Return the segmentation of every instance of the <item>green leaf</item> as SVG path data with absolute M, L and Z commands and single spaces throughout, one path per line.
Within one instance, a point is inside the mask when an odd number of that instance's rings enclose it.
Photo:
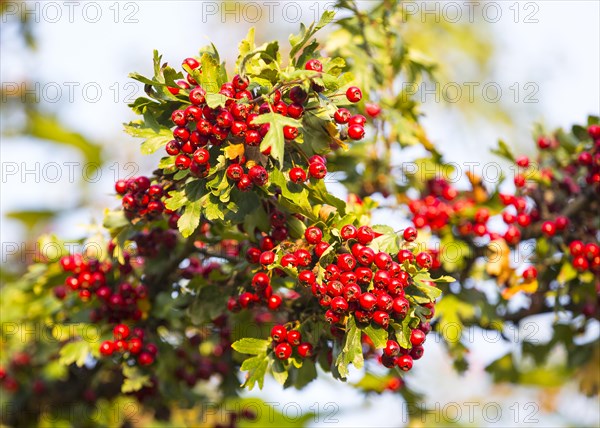
M 504 141 L 500 140 L 498 142 L 498 148 L 496 149 L 491 150 L 491 152 L 514 163 L 515 162 L 515 158 L 510 148 Z
M 202 207 L 208 197 L 202 195 L 205 189 L 200 181 L 193 181 L 188 184 L 185 189 L 185 196 L 186 200 L 184 212 L 178 221 L 178 228 L 183 237 L 189 237 L 196 229 L 199 225 L 202 212 Z
M 266 374 L 269 364 L 269 360 L 267 356 L 263 354 L 253 357 L 246 360 L 242 366 L 242 370 L 248 371 L 247 378 L 242 386 L 246 387 L 250 390 L 253 389 L 255 384 L 258 383 L 259 389 L 262 389 L 264 385 L 264 378 Z
M 219 93 L 207 93 L 205 97 L 206 99 L 206 104 L 211 108 L 224 107 L 228 99 L 229 98 L 224 95 Z
M 132 367 L 124 365 L 122 371 L 125 378 L 122 385 L 121 390 L 122 393 L 129 393 L 141 390 L 144 387 L 148 387 L 152 385 L 149 375 L 143 375 L 141 371 L 136 367 Z
M 387 343 L 388 337 L 388 331 L 378 326 L 369 325 L 363 329 L 364 333 L 369 337 L 377 349 L 381 349 L 385 347 Z
M 78 367 L 82 367 L 90 354 L 91 350 L 88 342 L 81 340 L 78 341 L 70 342 L 63 346 L 60 350 L 59 354 L 60 358 L 59 360 L 60 364 L 67 365 L 75 363 Z
M 364 361 L 361 338 L 361 331 L 357 326 L 354 317 L 350 315 L 346 327 L 346 332 L 341 350 L 335 362 L 335 364 L 342 379 L 346 379 L 348 374 L 348 365 L 352 364 L 359 369 L 363 367 Z
M 248 32 L 246 38 L 240 42 L 238 48 L 239 54 L 236 62 L 236 66 L 239 70 L 243 58 L 255 49 L 255 31 L 254 27 L 251 27 Z
M 240 353 L 245 354 L 258 355 L 265 354 L 268 348 L 270 341 L 262 339 L 250 338 L 244 338 L 235 342 L 231 345 L 233 349 Z
M 270 174 L 270 182 L 281 189 L 281 198 L 284 198 L 291 202 L 295 208 L 294 211 L 303 215 L 312 217 L 312 207 L 309 198 L 309 190 L 303 185 L 294 183 L 287 179 L 281 171 L 276 168 Z M 302 226 L 296 225 L 298 227 Z
M 280 166 L 282 166 L 284 157 L 285 147 L 285 140 L 283 132 L 284 126 L 291 126 L 297 128 L 301 126 L 301 122 L 295 119 L 271 112 L 258 116 L 253 120 L 253 124 L 261 124 L 268 123 L 270 124 L 270 128 L 260 145 L 260 151 L 263 152 L 269 148 L 271 149 L 270 156 L 279 162 Z
M 288 371 L 281 360 L 272 358 L 273 353 L 270 358 L 271 364 L 271 368 L 272 374 L 274 378 L 280 385 L 284 385 L 288 377 Z
M 199 61 L 201 65 L 201 73 L 198 73 L 197 81 L 208 94 L 219 92 L 223 82 L 220 81 L 221 75 L 219 60 L 213 55 L 205 51 L 201 56 Z
M 142 154 L 151 154 L 164 147 L 169 141 L 173 139 L 173 135 L 171 129 L 164 127 L 160 127 L 157 131 L 146 122 L 138 120 L 125 125 L 125 131 L 134 137 L 145 138 L 145 140 L 141 146 L 141 150 Z
M 313 23 L 307 29 L 304 24 L 301 24 L 301 29 L 300 34 L 296 35 L 289 35 L 289 41 L 292 48 L 289 55 L 290 58 L 294 58 L 296 55 L 310 39 L 315 33 L 333 20 L 335 16 L 335 11 L 325 11 L 317 24 Z
M 557 281 L 561 284 L 565 285 L 564 284 L 578 277 L 578 273 L 569 260 L 565 260 L 563 263 L 559 273 L 557 277 Z

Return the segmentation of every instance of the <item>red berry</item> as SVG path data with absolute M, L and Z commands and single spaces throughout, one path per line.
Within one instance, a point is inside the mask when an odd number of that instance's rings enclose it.
M 389 322 L 390 317 L 388 313 L 384 311 L 375 311 L 373 314 L 372 318 L 373 322 L 374 322 L 384 328 L 387 329 Z
M 543 136 L 541 136 L 540 138 L 539 136 L 537 143 L 539 148 L 542 149 L 546 149 L 550 147 L 551 145 L 551 141 L 550 139 Z
M 403 236 L 404 240 L 408 242 L 412 242 L 416 240 L 417 236 L 417 232 L 416 228 L 412 227 L 408 227 L 403 231 Z
M 596 124 L 592 124 L 594 125 L 590 125 L 587 130 L 589 135 L 594 139 L 596 140 L 600 139 L 600 125 Z
M 372 310 L 375 306 L 377 302 L 377 299 L 372 293 L 368 292 L 364 292 L 366 293 L 362 293 L 359 299 L 359 303 L 362 308 L 368 311 Z
M 138 357 L 138 363 L 142 366 L 147 366 L 153 364 L 154 360 L 154 356 L 151 353 L 147 352 L 142 352 Z
M 357 87 L 355 86 L 351 86 L 353 87 L 348 88 L 346 92 L 346 96 L 349 102 L 355 103 L 361 100 L 362 98 L 362 94 L 361 90 Z
M 417 346 L 421 345 L 425 342 L 426 336 L 424 332 L 418 329 L 413 329 L 411 332 L 410 341 L 413 346 Z
M 315 226 L 311 226 L 305 230 L 305 234 L 304 234 L 306 241 L 310 244 L 316 244 L 322 241 L 323 233 L 321 229 Z
M 309 164 L 309 172 L 310 176 L 316 179 L 322 179 L 326 176 L 327 170 L 326 166 L 322 163 L 316 162 Z
M 292 352 L 292 347 L 287 343 L 279 343 L 275 348 L 275 353 L 276 357 L 282 360 L 286 360 L 287 359 L 291 356 Z
M 392 340 L 388 340 L 386 344 L 386 346 L 383 351 L 386 356 L 391 357 L 396 357 L 400 352 L 400 347 L 398 343 L 396 341 Z
M 191 163 L 191 159 L 187 156 L 183 154 L 179 154 L 181 155 L 178 155 L 175 161 L 175 164 L 178 169 L 183 170 L 187 169 L 189 168 Z
M 293 140 L 298 137 L 299 131 L 298 133 L 298 128 L 291 126 L 284 126 L 283 128 L 284 138 L 288 140 Z
M 377 104 L 373 103 L 366 103 L 365 106 L 366 113 L 371 117 L 375 118 L 379 115 L 381 111 L 381 107 Z
M 380 252 L 375 255 L 374 262 L 376 266 L 380 269 L 384 270 L 388 270 L 391 268 L 393 261 L 392 262 L 392 258 L 388 253 L 382 252 Z
M 318 72 L 322 72 L 323 69 L 322 64 L 319 60 L 315 59 L 310 59 L 306 64 L 304 69 Z
M 407 300 L 403 297 L 396 297 L 393 302 L 392 308 L 398 315 L 399 313 L 399 318 L 404 318 L 407 314 L 410 306 L 408 300 Z
M 580 255 L 583 254 L 585 246 L 584 245 L 582 241 L 578 240 L 574 240 L 569 244 L 569 248 L 571 255 L 575 257 Z
M 202 87 L 199 86 L 190 91 L 189 98 L 190 102 L 195 105 L 199 105 L 204 103 L 205 102 L 205 98 L 206 92 Z
M 113 332 L 114 338 L 118 340 L 119 339 L 127 339 L 130 333 L 130 330 L 128 326 L 124 324 L 119 324 L 114 327 Z
M 334 114 L 334 120 L 339 124 L 344 124 L 348 123 L 352 115 L 351 113 L 348 109 L 344 108 L 339 108 Z
M 362 226 L 358 229 L 357 234 L 357 238 L 359 243 L 363 245 L 367 245 L 372 242 L 374 238 L 374 234 L 372 229 L 368 226 Z
M 289 96 L 293 103 L 302 104 L 305 102 L 308 97 L 307 93 L 303 88 L 299 86 L 295 86 L 290 90 L 289 95 Z
M 287 329 L 282 325 L 275 325 L 272 329 L 270 334 L 272 339 L 276 342 L 279 343 L 285 341 L 287 338 Z
M 398 260 L 399 263 L 403 263 L 405 261 L 413 262 L 414 260 L 414 255 L 410 250 L 402 249 L 404 250 L 400 250 L 397 256 Z
M 136 337 L 129 340 L 129 345 L 128 343 L 129 351 L 133 354 L 137 354 L 142 351 L 143 344 L 142 340 Z
M 298 275 L 298 279 L 301 284 L 305 286 L 311 285 L 315 282 L 316 278 L 313 272 L 308 270 L 304 270 L 306 271 L 301 271 Z
M 305 358 L 312 356 L 313 346 L 309 343 L 301 343 L 300 345 L 299 343 L 297 350 L 300 357 Z
M 297 346 L 300 344 L 302 337 L 300 332 L 296 330 L 292 330 L 287 333 L 287 342 L 293 346 Z
M 239 75 L 235 75 L 232 81 L 233 86 L 236 90 L 241 91 L 245 90 L 249 85 L 249 79 L 246 77 L 242 77 Z
M 341 237 L 343 240 L 347 240 L 356 238 L 357 234 L 357 228 L 354 226 L 349 224 L 344 226 L 343 226 L 340 232 Z
M 114 343 L 111 341 L 104 341 L 100 346 L 100 353 L 104 356 L 111 356 L 113 353 L 115 349 Z
M 419 267 L 423 269 L 427 269 L 431 268 L 433 261 L 433 260 L 430 254 L 426 252 L 420 252 L 416 257 L 416 262 Z
M 533 280 L 537 278 L 537 269 L 533 266 L 529 266 L 524 270 L 522 275 L 524 280 L 528 282 Z
M 269 298 L 267 302 L 267 306 L 270 310 L 274 311 L 278 309 L 281 305 L 282 304 L 282 300 L 281 296 L 275 294 L 270 297 Z
M 395 359 L 395 364 L 403 371 L 408 371 L 412 368 L 413 364 L 413 358 L 409 355 L 401 355 Z
M 293 103 L 288 106 L 287 113 L 288 116 L 294 118 L 294 119 L 298 119 L 302 117 L 304 111 L 304 107 L 299 104 Z
M 346 312 L 348 309 L 348 303 L 343 296 L 335 296 L 331 301 L 331 310 L 338 314 Z
M 260 256 L 260 262 L 261 264 L 266 266 L 272 264 L 275 260 L 276 257 L 274 252 L 270 251 L 264 251 Z
M 543 223 L 541 228 L 542 232 L 543 233 L 547 236 L 550 237 L 554 236 L 556 232 L 556 226 L 553 222 L 549 221 L 547 221 Z
M 264 289 L 268 286 L 270 285 L 270 279 L 268 275 L 263 272 L 259 272 L 254 275 L 251 283 L 252 287 L 256 288 L 257 289 Z
M 528 157 L 526 156 L 521 156 L 516 159 L 516 164 L 520 167 L 526 168 L 528 167 L 530 162 Z
M 575 269 L 581 272 L 585 271 L 589 268 L 589 264 L 587 260 L 584 256 L 578 256 L 573 259 L 573 260 L 572 264 Z
M 289 171 L 290 180 L 295 183 L 302 183 L 306 181 L 307 177 L 306 173 L 302 168 L 298 167 L 294 167 Z
M 345 253 L 346 254 L 342 254 L 338 255 L 337 260 L 337 264 L 340 269 L 345 272 L 353 270 L 356 266 L 356 260 L 351 254 Z
M 600 246 L 594 243 L 589 243 L 585 245 L 584 252 L 588 259 L 594 259 L 594 258 L 599 256 L 600 254 Z
M 227 168 L 226 173 L 227 176 L 230 180 L 238 182 L 244 174 L 243 168 L 241 165 L 237 164 L 232 164 Z
M 193 58 L 189 57 L 191 58 L 186 58 L 182 63 L 182 65 L 186 65 L 193 70 L 194 69 L 198 68 L 200 64 L 195 58 Z
M 365 131 L 363 126 L 354 124 L 355 125 L 350 125 L 348 128 L 348 134 L 351 139 L 355 140 L 359 140 L 363 138 L 365 134 Z
M 258 186 L 264 186 L 268 181 L 269 176 L 268 173 L 264 167 L 259 165 L 256 165 L 249 169 L 248 175 L 254 184 Z

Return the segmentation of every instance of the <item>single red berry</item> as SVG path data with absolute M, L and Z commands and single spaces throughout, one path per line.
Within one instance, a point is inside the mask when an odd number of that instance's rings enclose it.
M 274 262 L 276 257 L 274 252 L 270 251 L 266 251 L 261 254 L 260 259 L 260 263 L 263 265 L 267 266 L 273 263 Z
M 304 342 L 306 343 L 301 343 L 299 344 L 297 349 L 298 353 L 301 358 L 307 358 L 312 356 L 312 353 L 313 349 L 312 344 Z
M 292 118 L 297 119 L 301 118 L 304 112 L 304 107 L 299 104 L 293 103 L 288 106 L 287 113 L 287 115 Z
M 293 140 L 298 137 L 299 131 L 298 133 L 298 128 L 291 126 L 284 126 L 283 129 L 284 138 L 288 140 Z
M 408 371 L 412 368 L 413 364 L 413 358 L 409 355 L 399 355 L 395 360 L 395 364 L 403 371 Z
M 590 125 L 587 130 L 589 135 L 594 139 L 596 140 L 600 139 L 600 125 L 596 124 L 592 124 L 594 125 Z
M 233 86 L 236 90 L 241 91 L 245 90 L 249 85 L 249 79 L 246 77 L 242 77 L 239 75 L 235 75 L 232 81 Z
M 251 283 L 252 287 L 256 288 L 257 289 L 264 289 L 268 286 L 270 285 L 270 279 L 268 275 L 263 272 L 259 272 L 254 275 Z
M 367 245 L 373 241 L 374 237 L 375 237 L 372 229 L 368 226 L 360 226 L 362 227 L 358 228 L 357 235 L 357 239 L 359 243 L 363 245 Z
M 243 174 L 237 183 L 237 188 L 242 191 L 246 191 L 250 190 L 253 186 L 253 183 L 248 174 Z
M 384 311 L 379 311 L 379 310 L 374 312 L 372 318 L 373 322 L 374 322 L 379 325 L 385 329 L 389 326 L 389 323 L 390 317 L 388 313 Z
M 578 256 L 573 259 L 573 260 L 572 264 L 575 269 L 581 272 L 588 270 L 589 266 L 589 264 L 587 260 L 584 256 Z
M 600 246 L 594 243 L 589 243 L 585 245 L 584 252 L 588 259 L 592 260 L 596 257 L 600 256 Z
M 334 119 L 336 123 L 341 124 L 347 124 L 352 116 L 351 112 L 348 109 L 344 108 L 339 108 L 334 114 Z
M 516 159 L 516 164 L 520 167 L 527 168 L 529 165 L 530 161 L 528 157 L 526 156 L 521 156 Z
M 290 180 L 295 183 L 302 183 L 306 181 L 307 177 L 306 173 L 302 168 L 298 167 L 294 167 L 289 171 Z
M 363 138 L 365 134 L 365 131 L 363 126 L 354 124 L 355 125 L 350 125 L 348 128 L 348 135 L 351 139 L 355 140 L 359 140 Z
M 413 227 L 408 227 L 403 231 L 403 236 L 404 240 L 408 242 L 412 242 L 416 240 L 418 231 Z
M 396 297 L 393 302 L 392 308 L 398 315 L 399 313 L 399 318 L 403 319 L 407 314 L 410 306 L 408 300 L 407 300 L 403 297 Z
M 143 352 L 139 354 L 138 359 L 138 363 L 142 366 L 147 366 L 153 364 L 154 360 L 154 356 L 151 353 L 147 352 Z
M 199 105 L 204 103 L 205 101 L 206 91 L 201 87 L 199 86 L 190 91 L 189 98 L 190 102 L 194 105 Z
M 510 225 L 504 235 L 504 239 L 506 240 L 508 244 L 513 245 L 517 245 L 515 244 L 519 243 L 521 237 L 521 233 L 519 229 L 513 225 Z
M 295 255 L 293 254 L 286 254 L 281 258 L 281 262 L 282 267 L 297 267 L 298 265 L 298 261 Z
M 398 260 L 399 263 L 403 263 L 404 261 L 408 261 L 412 263 L 414 260 L 414 255 L 410 250 L 404 249 L 400 250 L 397 256 Z
M 281 305 L 282 304 L 282 300 L 281 296 L 275 294 L 271 296 L 270 296 L 267 302 L 267 306 L 270 310 L 274 311 L 278 309 Z
M 364 247 L 360 249 L 356 258 L 358 262 L 362 265 L 366 266 L 370 266 L 373 262 L 375 258 L 375 254 L 374 250 L 368 247 Z
M 410 341 L 413 346 L 417 346 L 421 345 L 425 342 L 426 338 L 426 336 L 424 332 L 418 329 L 412 329 L 411 332 Z
M 384 270 L 388 270 L 391 268 L 393 261 L 391 256 L 387 253 L 383 252 L 380 252 L 375 255 L 374 262 L 376 266 L 380 269 Z
M 301 271 L 298 275 L 298 279 L 301 284 L 305 286 L 311 285 L 315 282 L 316 278 L 313 272 L 308 270 L 304 270 L 306 271 Z
M 343 226 L 340 232 L 341 238 L 344 240 L 355 239 L 357 235 L 357 228 L 354 226 L 350 224 Z
M 193 58 L 189 57 L 191 58 L 186 58 L 182 63 L 182 65 L 186 65 L 193 70 L 194 69 L 198 68 L 200 65 L 200 63 L 194 58 Z
M 142 339 L 136 337 L 129 340 L 129 345 L 128 343 L 129 350 L 133 355 L 140 353 L 142 349 L 143 345 Z
M 297 346 L 300 344 L 302 337 L 300 332 L 296 330 L 292 330 L 287 333 L 287 342 L 293 346 Z
M 130 333 L 130 330 L 128 326 L 124 324 L 119 324 L 114 327 L 113 332 L 114 337 L 116 340 L 123 339 L 127 339 Z
M 528 282 L 532 281 L 537 278 L 537 269 L 533 266 L 529 266 L 524 270 L 522 275 L 524 280 Z
M 571 254 L 571 255 L 575 257 L 583 254 L 585 246 L 584 245 L 582 241 L 578 240 L 573 240 L 569 245 L 569 250 Z
M 249 169 L 248 175 L 254 184 L 258 186 L 264 186 L 268 181 L 269 176 L 268 173 L 264 167 L 260 165 L 256 165 Z
M 232 164 L 227 168 L 226 173 L 227 176 L 230 180 L 238 182 L 244 174 L 243 168 L 241 165 L 237 164 Z
M 324 241 L 322 241 L 315 245 L 314 251 L 315 255 L 319 258 L 323 255 L 325 251 L 329 248 L 330 244 Z
M 361 90 L 357 87 L 355 86 L 351 86 L 353 87 L 348 88 L 346 92 L 346 96 L 349 102 L 355 103 L 361 100 L 362 98 L 362 94 Z
M 310 59 L 305 65 L 305 69 L 318 72 L 322 72 L 323 70 L 322 64 L 319 60 L 315 59 Z
M 365 116 L 358 114 L 350 117 L 348 124 L 349 126 L 354 125 L 358 125 L 362 127 L 366 124 L 366 120 Z
M 400 352 L 400 347 L 399 345 L 396 341 L 392 340 L 388 340 L 384 349 L 383 353 L 389 357 L 396 357 Z
M 369 292 L 365 292 L 360 295 L 359 302 L 360 306 L 367 311 L 368 311 L 372 310 L 375 306 L 377 302 L 377 298 L 373 294 Z
M 323 233 L 321 229 L 315 226 L 311 226 L 305 230 L 305 234 L 304 234 L 306 241 L 310 244 L 316 244 L 322 241 Z
M 423 269 L 430 269 L 432 265 L 433 261 L 433 260 L 430 254 L 426 252 L 420 252 L 416 257 L 416 262 L 419 267 Z
M 518 174 L 514 177 L 514 183 L 517 188 L 521 188 L 521 187 L 525 186 L 526 182 L 524 175 Z
M 279 343 L 275 348 L 275 354 L 279 359 L 284 360 L 288 359 L 291 356 L 292 352 L 292 347 L 287 343 Z
M 178 169 L 183 170 L 190 168 L 191 160 L 187 155 L 181 154 L 179 155 L 178 155 L 175 161 L 175 164 Z
M 114 343 L 111 341 L 104 341 L 100 346 L 100 353 L 104 356 L 111 356 L 113 353 L 115 349 Z
M 365 106 L 366 113 L 371 117 L 375 118 L 376 117 L 380 114 L 381 110 L 381 108 L 378 104 L 374 103 L 366 103 Z
M 543 233 L 547 236 L 550 237 L 554 236 L 556 232 L 556 227 L 555 223 L 550 221 L 547 221 L 543 223 L 541 228 L 542 232 Z
M 549 138 L 542 136 L 538 138 L 537 143 L 537 144 L 540 149 L 546 149 L 550 147 L 551 145 L 551 141 Z
M 309 164 L 309 172 L 310 176 L 316 179 L 322 179 L 326 176 L 327 172 L 327 168 L 326 167 L 323 163 L 316 162 Z
M 275 342 L 279 343 L 285 341 L 287 338 L 287 329 L 282 325 L 276 325 L 272 328 L 271 333 L 271 337 Z

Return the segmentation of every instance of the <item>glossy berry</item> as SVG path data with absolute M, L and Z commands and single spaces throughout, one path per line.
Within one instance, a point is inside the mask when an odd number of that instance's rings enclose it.
M 382 327 L 387 329 L 387 328 L 389 324 L 390 317 L 388 313 L 384 311 L 375 311 L 373 314 L 372 318 L 373 322 L 381 326 Z
M 543 223 L 541 228 L 542 232 L 543 233 L 547 236 L 550 237 L 554 236 L 556 233 L 556 224 L 550 221 L 547 221 Z
M 367 245 L 373 241 L 374 237 L 375 237 L 372 229 L 368 226 L 361 226 L 357 231 L 357 239 L 359 243 L 363 245 Z
M 306 173 L 302 168 L 298 167 L 294 167 L 289 171 L 290 180 L 295 183 L 301 183 L 305 182 L 307 178 L 307 174 Z
M 346 97 L 350 102 L 355 103 L 361 100 L 362 98 L 362 94 L 361 90 L 357 87 L 355 86 L 351 86 L 353 87 L 348 88 L 346 92 Z
M 121 339 L 127 339 L 130 333 L 130 330 L 128 326 L 124 324 L 119 324 L 114 327 L 113 332 L 114 338 L 118 340 Z
M 292 352 L 292 347 L 287 343 L 279 343 L 275 348 L 275 353 L 276 357 L 282 360 L 286 360 L 287 359 L 291 356 Z
M 530 266 L 524 270 L 522 275 L 524 280 L 527 281 L 531 281 L 537 278 L 537 270 L 534 266 Z
M 588 270 L 589 266 L 589 264 L 587 260 L 584 256 L 578 256 L 573 259 L 573 260 L 572 264 L 575 269 L 581 272 Z
M 318 72 L 322 72 L 323 70 L 322 64 L 319 60 L 315 59 L 310 59 L 305 65 L 305 69 Z
M 187 156 L 183 154 L 181 154 L 176 157 L 175 164 L 178 169 L 183 170 L 184 170 L 189 168 L 191 163 L 191 159 Z
M 296 330 L 292 330 L 287 333 L 287 342 L 291 344 L 293 346 L 297 346 L 300 344 L 302 337 L 300 332 Z
M 269 176 L 268 173 L 264 167 L 259 165 L 256 165 L 249 169 L 248 175 L 254 184 L 258 186 L 264 186 L 268 181 Z
M 104 356 L 111 356 L 113 353 L 115 349 L 114 343 L 111 341 L 104 341 L 100 346 L 100 353 Z
M 315 226 L 311 226 L 305 230 L 305 234 L 304 234 L 306 241 L 310 244 L 316 244 L 322 241 L 323 233 L 321 229 Z
M 372 103 L 366 103 L 365 106 L 365 110 L 366 112 L 369 116 L 374 118 L 378 116 L 381 112 L 381 108 L 378 104 Z
M 417 232 L 416 228 L 412 227 L 408 227 L 403 231 L 403 236 L 404 240 L 408 242 L 412 242 L 416 240 L 417 236 Z
M 359 299 L 359 303 L 362 308 L 368 311 L 369 311 L 374 308 L 377 302 L 377 298 L 371 293 L 370 292 L 366 292 L 362 294 L 361 295 Z
M 357 235 L 357 229 L 355 226 L 348 224 L 350 225 L 347 225 L 343 226 L 340 232 L 341 238 L 344 240 L 355 239 Z
M 350 125 L 348 128 L 348 135 L 351 139 L 355 140 L 359 140 L 363 138 L 365 134 L 365 131 L 363 126 L 354 124 L 355 125 Z
M 271 251 L 265 251 L 260 255 L 260 259 L 259 260 L 261 264 L 267 266 L 271 264 L 275 261 L 275 253 Z
M 287 329 L 282 325 L 275 325 L 272 329 L 270 334 L 273 341 L 277 342 L 277 343 L 285 341 L 287 338 Z
M 283 128 L 283 132 L 285 139 L 289 140 L 293 140 L 298 137 L 299 131 L 298 133 L 298 128 L 291 126 L 284 126 Z
M 409 355 L 401 355 L 395 359 L 395 364 L 403 371 L 408 371 L 412 368 L 413 364 L 413 360 L 411 356 Z
M 336 123 L 341 124 L 347 124 L 352 116 L 351 112 L 348 109 L 344 108 L 339 108 L 334 114 L 334 119 Z
M 327 172 L 327 168 L 326 167 L 323 163 L 316 162 L 309 164 L 309 172 L 310 176 L 316 179 L 322 179 L 326 176 Z
M 305 358 L 311 357 L 312 355 L 313 348 L 311 344 L 306 342 L 298 345 L 297 350 L 298 353 L 300 357 Z
M 238 164 L 232 164 L 227 168 L 226 173 L 227 176 L 230 180 L 238 182 L 244 174 L 244 171 L 242 166 Z
M 142 366 L 147 366 L 153 364 L 154 360 L 154 356 L 151 353 L 147 352 L 143 352 L 139 354 L 138 359 L 138 363 Z
M 417 255 L 415 260 L 418 266 L 423 269 L 430 269 L 433 263 L 433 260 L 430 254 L 426 252 L 422 252 Z
M 391 357 L 396 357 L 400 352 L 400 347 L 398 343 L 396 341 L 392 340 L 388 340 L 385 347 L 383 351 L 386 356 Z
M 270 296 L 267 301 L 267 306 L 270 310 L 274 311 L 278 309 L 281 305 L 282 304 L 282 300 L 281 296 L 275 294 L 271 296 Z
M 426 336 L 424 332 L 418 329 L 413 329 L 411 332 L 410 341 L 413 346 L 417 346 L 421 345 L 425 342 Z
M 290 90 L 289 95 L 290 98 L 293 103 L 302 104 L 307 100 L 308 96 L 307 92 L 301 87 L 299 86 L 295 86 Z

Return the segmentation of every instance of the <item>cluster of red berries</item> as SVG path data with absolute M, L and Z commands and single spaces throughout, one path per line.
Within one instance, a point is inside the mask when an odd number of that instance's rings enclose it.
M 256 124 L 253 119 L 263 114 L 273 113 L 299 120 L 304 115 L 304 107 L 311 95 L 300 85 L 284 85 L 267 96 L 251 91 L 250 80 L 246 77 L 235 75 L 231 82 L 224 83 L 221 87 L 219 93 L 227 98 L 224 107 L 211 108 L 206 103 L 206 91 L 188 74 L 187 82 L 179 81 L 181 89 L 174 88 L 170 91 L 176 95 L 185 89 L 191 104 L 184 109 L 179 109 L 172 112 L 171 118 L 175 126 L 173 133 L 174 139 L 168 143 L 165 148 L 168 155 L 175 156 L 175 166 L 181 170 L 189 170 L 194 176 L 204 178 L 210 173 L 211 146 L 220 146 L 226 141 L 252 147 L 259 146 L 270 128 L 270 123 Z M 264 186 L 268 181 L 268 174 L 264 167 L 243 155 L 231 160 L 226 175 L 241 191 L 246 191 L 255 186 Z M 355 140 L 363 139 L 366 117 L 359 115 L 352 115 L 348 109 L 339 108 L 334 115 L 334 119 L 337 124 L 347 125 L 347 129 L 341 133 L 343 139 L 346 135 Z M 324 160 L 319 157 L 319 161 L 309 161 L 308 172 L 311 177 L 318 179 L 323 178 L 326 172 Z M 299 128 L 284 125 L 283 132 L 286 141 L 292 141 L 299 137 Z M 306 180 L 306 170 L 295 166 L 290 173 L 292 181 L 298 183 Z M 355 103 L 361 100 L 362 94 L 358 87 L 349 87 L 346 92 L 346 96 L 349 101 Z M 306 62 L 306 69 L 322 73 L 323 68 L 320 61 L 313 59 Z M 200 68 L 200 64 L 195 58 L 187 58 L 183 63 L 193 70 Z M 314 83 L 311 88 L 316 93 L 324 89 Z M 262 154 L 269 155 L 271 148 L 267 148 Z
M 274 294 L 271 286 L 270 277 L 266 272 L 258 272 L 254 276 L 251 282 L 251 291 L 242 292 L 239 296 L 230 298 L 228 302 L 228 309 L 233 312 L 248 308 L 254 304 L 263 301 L 269 309 L 275 311 L 282 305 L 282 298 L 279 294 Z M 273 204 L 266 202 L 265 207 L 269 214 L 270 229 L 269 233 L 262 234 L 258 241 L 258 246 L 250 246 L 246 252 L 246 260 L 252 264 L 259 264 L 263 253 L 270 252 L 281 242 L 287 239 L 289 235 L 287 224 L 287 218 L 286 214 L 277 209 Z
M 290 357 L 295 349 L 297 353 L 301 358 L 308 358 L 312 356 L 313 346 L 307 342 L 302 342 L 302 336 L 299 330 L 289 330 L 283 325 L 275 325 L 272 329 L 270 334 L 275 356 L 281 360 L 286 360 Z
M 427 181 L 427 187 L 426 196 L 421 199 L 415 199 L 410 201 L 408 206 L 413 216 L 413 224 L 419 229 L 429 226 L 433 231 L 440 230 L 448 224 L 452 217 L 473 205 L 473 200 L 469 198 L 461 199 L 457 199 L 458 191 L 443 178 L 435 178 Z
M 400 250 L 395 259 L 387 252 L 377 252 L 367 246 L 379 235 L 367 226 L 356 227 L 352 225 L 344 225 L 339 233 L 343 243 L 341 247 L 335 249 L 335 257 L 332 263 L 322 267 L 324 271 L 322 280 L 318 280 L 316 265 L 319 260 L 332 245 L 323 240 L 323 231 L 315 226 L 307 227 L 304 237 L 305 245 L 278 257 L 274 250 L 265 248 L 262 252 L 253 249 L 252 262 L 261 265 L 263 270 L 255 273 L 251 284 L 257 291 L 256 295 L 272 288 L 269 267 L 277 262 L 283 268 L 294 268 L 298 269 L 297 280 L 302 287 L 308 289 L 326 311 L 323 317 L 336 328 L 344 323 L 346 316 L 354 316 L 359 323 L 366 324 L 373 323 L 387 330 L 390 322 L 403 319 L 408 313 L 411 304 L 405 297 L 404 288 L 411 284 L 412 278 L 402 265 L 406 263 L 414 264 L 421 269 L 431 269 L 434 258 L 427 252 L 421 252 L 415 256 L 412 251 L 405 249 Z M 406 228 L 403 234 L 405 241 L 412 242 L 417 238 L 417 232 L 414 227 Z M 275 353 L 287 359 L 291 350 L 287 345 Z M 423 305 L 431 318 L 434 313 L 434 302 Z M 277 307 L 281 302 L 280 296 L 275 303 Z
M 410 341 L 412 347 L 408 349 L 401 347 L 396 340 L 388 340 L 380 358 L 380 361 L 385 367 L 390 368 L 397 367 L 404 371 L 410 370 L 413 366 L 413 361 L 421 358 L 424 353 L 424 349 L 423 345 L 426 339 L 427 334 L 431 331 L 431 327 L 429 323 L 423 323 L 418 327 L 411 330 Z
M 126 319 L 137 320 L 141 319 L 142 313 L 138 306 L 138 301 L 147 297 L 147 290 L 145 286 L 140 284 L 135 287 L 128 282 L 114 280 L 115 270 L 113 263 L 108 260 L 101 262 L 94 258 L 85 259 L 81 254 L 74 254 L 61 258 L 60 263 L 62 270 L 72 274 L 65 279 L 65 284 L 54 287 L 54 296 L 61 300 L 65 298 L 68 290 L 78 291 L 80 299 L 86 302 L 95 298 L 100 304 L 100 308 L 94 308 L 90 313 L 90 319 L 95 322 L 105 318 L 110 322 L 119 322 Z M 132 270 L 129 254 L 124 254 L 125 265 L 118 265 L 121 275 L 128 275 Z
M 580 272 L 584 272 L 588 270 L 595 272 L 596 274 L 600 274 L 600 245 L 591 242 L 586 244 L 579 240 L 573 240 L 569 245 L 569 251 L 572 258 L 571 262 L 574 268 Z
M 141 366 L 147 366 L 153 363 L 158 352 L 158 348 L 153 342 L 144 343 L 144 330 L 138 327 L 134 328 L 132 332 L 126 324 L 119 324 L 114 327 L 113 332 L 114 341 L 108 340 L 102 342 L 99 349 L 102 356 L 109 357 L 117 353 L 132 361 L 136 361 Z
M 177 232 L 156 227 L 149 230 L 144 230 L 137 233 L 131 238 L 136 244 L 136 252 L 139 256 L 152 258 L 156 257 L 164 250 L 171 250 L 177 245 Z
M 158 184 L 151 184 L 151 179 L 143 175 L 125 180 L 118 180 L 115 184 L 115 189 L 118 195 L 122 195 L 122 204 L 126 217 L 131 220 L 138 218 L 143 218 L 149 220 L 157 219 L 165 210 L 164 204 L 161 200 L 163 196 L 163 187 Z
M 0 386 L 6 391 L 10 393 L 14 393 L 18 391 L 21 385 L 19 380 L 23 375 L 31 373 L 32 367 L 31 355 L 28 352 L 20 351 L 11 356 L 10 363 L 8 370 L 4 367 L 0 366 Z M 45 383 L 40 379 L 36 379 L 33 383 L 32 388 L 33 392 L 39 395 L 45 390 Z

